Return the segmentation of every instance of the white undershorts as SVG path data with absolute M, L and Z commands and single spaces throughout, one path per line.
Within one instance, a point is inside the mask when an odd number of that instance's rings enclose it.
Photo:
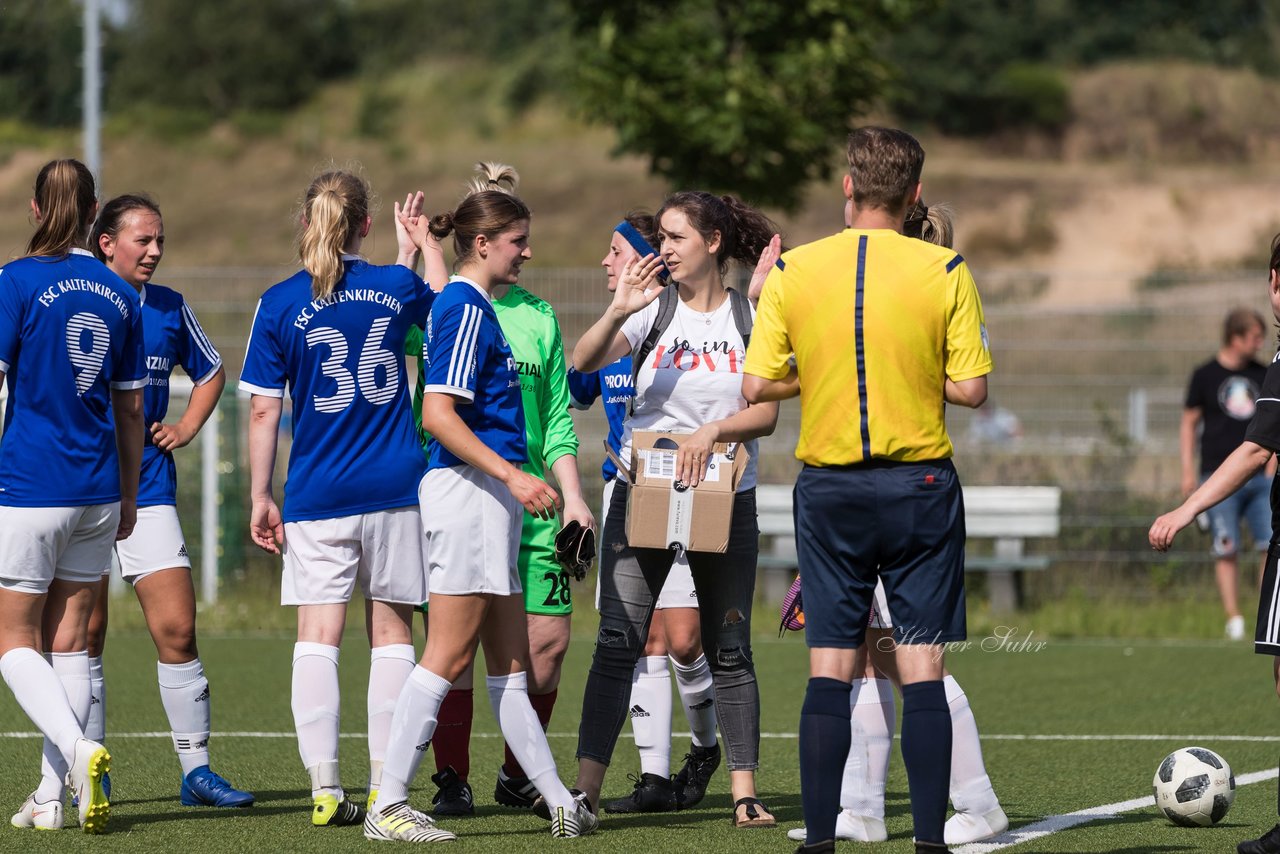
M 868 623 L 868 628 L 887 629 L 893 629 L 892 618 L 888 608 L 886 592 L 882 581 L 878 579 L 873 597 L 873 601 Z
M 685 553 L 680 553 L 674 560 L 667 578 L 660 592 L 655 607 L 656 611 L 672 608 L 699 608 L 695 586 Z M 616 479 L 611 479 L 604 485 L 603 500 L 603 510 L 599 527 L 602 531 L 609 508 Z M 596 606 L 599 611 L 601 586 L 597 580 L 596 591 Z
M 429 470 L 419 484 L 419 499 L 426 540 L 426 555 L 431 593 L 449 595 L 489 594 L 514 595 L 523 593 L 517 562 L 525 510 L 502 482 L 469 465 Z
M 129 538 L 115 542 L 115 553 L 122 578 L 131 583 L 157 571 L 173 568 L 191 569 L 191 565 L 176 508 L 173 504 L 139 508 L 137 512 L 137 522 Z M 109 561 L 101 574 L 109 576 L 111 565 Z
M 89 583 L 100 580 L 103 565 L 108 562 L 119 524 L 119 502 L 76 507 L 20 507 L 0 506 L 0 589 L 37 594 L 46 594 L 53 579 Z
M 416 507 L 404 507 L 335 518 L 285 523 L 281 605 L 341 604 L 349 602 L 358 580 L 365 598 L 383 602 L 417 605 L 427 600 L 423 533 L 419 511 Z

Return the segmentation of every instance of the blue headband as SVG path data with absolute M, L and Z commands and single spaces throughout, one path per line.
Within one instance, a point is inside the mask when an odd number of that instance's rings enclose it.
M 613 229 L 623 237 L 638 254 L 640 258 L 658 254 L 641 233 L 627 221 L 623 220 Z M 659 272 L 659 277 L 665 281 L 669 274 L 664 263 Z

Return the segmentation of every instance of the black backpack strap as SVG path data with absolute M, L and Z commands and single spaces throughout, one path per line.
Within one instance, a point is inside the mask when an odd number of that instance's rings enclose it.
M 669 326 L 675 316 L 678 300 L 678 294 L 675 284 L 671 283 L 665 286 L 657 300 L 658 310 L 654 323 L 638 350 L 632 352 L 632 398 L 629 407 L 629 413 L 634 411 L 638 375 L 641 366 L 655 348 L 659 339 Z
M 735 288 L 730 288 L 728 292 L 731 303 L 731 308 L 735 325 L 742 339 L 745 348 L 749 345 L 750 337 L 753 327 L 753 321 L 749 299 Z

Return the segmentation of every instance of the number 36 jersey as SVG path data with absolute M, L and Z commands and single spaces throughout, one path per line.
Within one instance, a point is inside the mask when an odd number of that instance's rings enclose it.
M 424 325 L 435 296 L 415 273 L 404 267 L 372 265 L 354 256 L 343 256 L 345 274 L 328 300 L 313 299 L 311 275 L 303 271 L 269 289 L 259 301 L 249 339 L 239 389 L 255 395 L 282 397 L 287 384 L 293 405 L 292 438 L 282 516 L 286 522 L 322 519 L 417 505 L 417 487 L 426 463 L 413 426 L 402 355 L 408 328 Z
M 0 370 L 7 374 L 8 395 L 3 436 L 0 440 L 0 505 L 32 507 L 82 506 L 114 502 L 120 500 L 119 473 L 114 424 L 110 409 L 110 389 L 141 389 L 146 383 L 140 300 L 136 290 L 83 249 L 62 257 L 35 257 L 16 260 L 0 269 Z

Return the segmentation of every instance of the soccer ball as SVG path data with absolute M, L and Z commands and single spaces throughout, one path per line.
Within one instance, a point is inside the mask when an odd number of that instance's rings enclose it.
M 1162 761 L 1153 779 L 1155 804 L 1171 822 L 1181 826 L 1208 826 L 1219 822 L 1227 813 L 1235 798 L 1235 781 L 1231 768 L 1221 756 L 1210 750 L 1199 747 L 1186 747 L 1173 752 Z

